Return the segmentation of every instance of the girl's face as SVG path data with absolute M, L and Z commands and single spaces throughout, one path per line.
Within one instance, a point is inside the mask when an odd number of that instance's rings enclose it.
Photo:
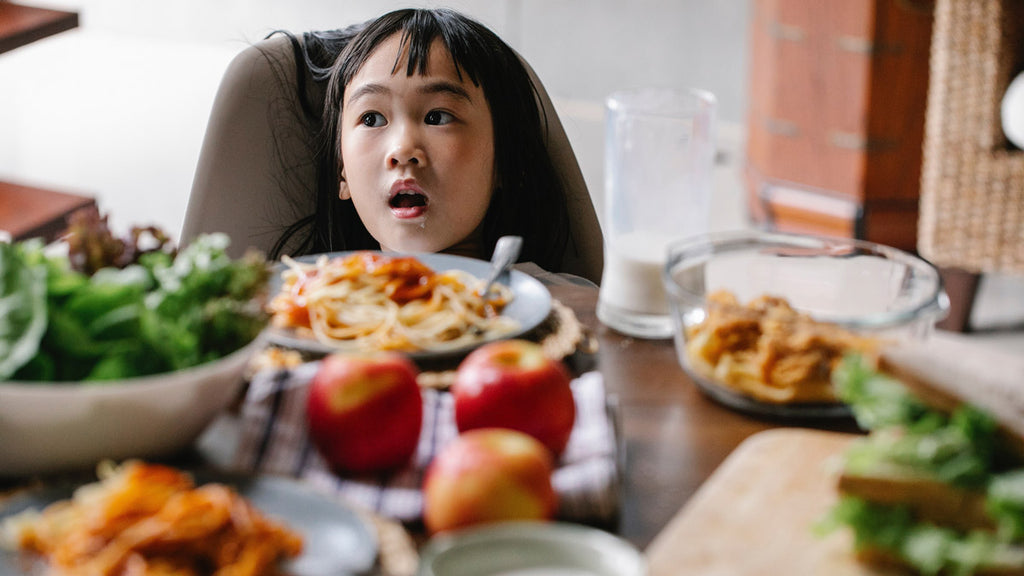
M 406 53 L 400 46 L 400 34 L 396 34 L 378 46 L 345 89 L 340 130 L 340 146 L 344 169 L 339 194 L 343 200 L 351 198 L 362 222 L 384 250 L 434 252 L 448 249 L 456 252 L 480 246 L 480 228 L 494 188 L 494 140 L 491 112 L 482 90 L 467 79 L 461 81 L 449 53 L 439 38 L 432 43 L 425 74 L 406 75 Z M 391 71 L 399 63 L 397 74 Z

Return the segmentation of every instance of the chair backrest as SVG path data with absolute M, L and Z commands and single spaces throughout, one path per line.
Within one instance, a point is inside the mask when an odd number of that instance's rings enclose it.
M 200 154 L 180 238 L 183 245 L 202 232 L 224 232 L 232 238 L 231 252 L 236 256 L 250 246 L 268 253 L 286 227 L 314 211 L 316 180 L 314 152 L 317 124 L 303 115 L 296 85 L 296 56 L 288 37 L 278 35 L 254 44 L 237 55 L 227 68 L 215 99 Z M 558 116 L 544 88 L 529 65 L 524 62 L 538 90 L 538 103 L 547 119 L 547 148 L 564 184 L 568 202 L 571 236 L 560 270 L 600 283 L 603 261 L 603 239 L 593 204 L 573 151 Z M 310 80 L 305 84 L 314 106 L 322 104 L 324 87 Z
M 923 257 L 941 267 L 977 272 L 1024 274 L 1024 151 L 1008 146 L 1000 124 L 1000 103 L 1010 82 L 1024 65 L 1024 3 L 1017 0 L 937 0 L 935 10 L 923 154 L 917 248 Z

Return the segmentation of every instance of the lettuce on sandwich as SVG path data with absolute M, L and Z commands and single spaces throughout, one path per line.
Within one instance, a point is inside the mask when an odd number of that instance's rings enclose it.
M 870 432 L 854 442 L 846 454 L 839 482 L 840 500 L 825 522 L 828 527 L 847 526 L 852 529 L 857 556 L 866 562 L 908 566 L 922 574 L 1024 574 L 1024 467 L 1017 434 L 995 418 L 991 412 L 965 400 L 958 390 L 973 396 L 986 395 L 996 402 L 1007 400 L 990 392 L 971 390 L 972 382 L 960 381 L 950 372 L 941 387 L 919 377 L 913 379 L 896 377 L 858 356 L 846 357 L 833 374 L 837 396 L 849 405 L 860 427 Z M 928 356 L 914 356 L 914 363 L 928 362 Z

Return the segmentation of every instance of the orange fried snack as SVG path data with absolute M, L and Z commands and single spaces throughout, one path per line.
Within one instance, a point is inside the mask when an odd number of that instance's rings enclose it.
M 771 296 L 762 296 L 743 306 L 731 292 L 720 290 L 708 295 L 707 318 L 702 322 L 687 329 L 686 353 L 691 367 L 704 377 L 760 401 L 775 404 L 837 401 L 831 383 L 831 370 L 844 354 L 855 351 L 872 355 L 878 344 L 874 339 L 858 335 L 832 324 L 817 321 L 793 309 L 785 299 Z
M 221 484 L 207 484 L 197 488 L 188 475 L 169 467 L 132 461 L 116 469 L 101 469 L 101 481 L 78 488 L 72 499 L 56 502 L 40 512 L 27 513 L 8 523 L 9 534 L 19 548 L 43 555 L 50 565 L 49 576 L 276 576 L 278 561 L 299 555 L 303 545 L 301 536 L 279 523 L 264 516 L 231 488 Z

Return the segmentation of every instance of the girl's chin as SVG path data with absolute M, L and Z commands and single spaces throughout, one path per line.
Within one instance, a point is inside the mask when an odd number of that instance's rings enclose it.
M 381 242 L 381 250 L 388 252 L 411 253 L 442 253 L 479 259 L 484 257 L 481 254 L 482 245 L 478 242 L 463 241 L 450 244 L 434 239 L 403 239 L 385 244 Z
M 426 221 L 415 224 L 404 222 L 391 222 L 387 229 L 388 234 L 382 234 L 378 239 L 382 250 L 394 252 L 444 253 L 475 258 L 486 258 L 482 254 L 483 246 L 482 235 L 479 227 L 463 236 L 452 235 L 448 227 L 435 225 L 431 226 Z M 440 237 L 437 232 L 450 232 Z
M 407 253 L 411 252 L 428 253 L 433 253 L 440 252 L 445 248 L 445 244 L 436 239 L 426 238 L 407 238 L 389 239 L 391 241 L 381 242 L 381 250 L 388 252 L 402 252 Z

